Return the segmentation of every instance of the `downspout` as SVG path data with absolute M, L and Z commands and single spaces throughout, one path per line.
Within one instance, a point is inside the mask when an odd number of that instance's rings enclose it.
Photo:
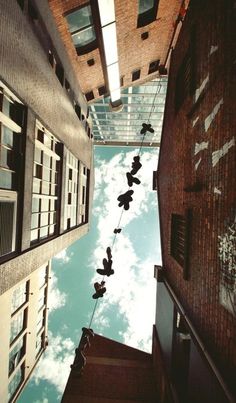
M 163 281 L 171 297 L 176 305 L 183 316 L 194 338 L 197 342 L 203 354 L 212 370 L 221 386 L 230 403 L 234 403 L 235 402 L 234 398 L 228 388 L 220 373 L 214 363 L 212 359 L 206 349 L 203 342 L 202 341 L 198 335 L 192 323 L 187 316 L 183 307 L 179 301 L 171 286 L 169 284 L 165 277 Z

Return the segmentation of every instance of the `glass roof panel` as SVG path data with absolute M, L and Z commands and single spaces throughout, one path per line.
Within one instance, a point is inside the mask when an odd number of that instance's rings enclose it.
M 157 78 L 150 82 L 137 86 L 130 87 L 122 89 L 121 98 L 124 106 L 121 112 L 113 112 L 109 107 L 110 97 L 99 99 L 90 106 L 91 110 L 91 115 L 93 120 L 94 136 L 97 142 L 101 141 L 101 145 L 104 141 L 127 142 L 141 142 L 143 136 L 139 133 L 142 128 L 142 123 L 151 123 L 154 133 L 147 132 L 144 139 L 144 143 L 159 142 L 161 135 L 167 85 L 167 77 Z

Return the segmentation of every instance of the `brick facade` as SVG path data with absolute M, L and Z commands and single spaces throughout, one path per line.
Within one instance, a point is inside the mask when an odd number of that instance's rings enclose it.
M 83 376 L 79 376 L 72 369 L 62 399 L 62 403 L 71 403 L 77 401 L 84 403 L 106 403 L 110 402 L 119 403 L 125 402 L 129 403 L 134 402 L 138 402 L 153 403 L 157 401 L 157 393 L 153 373 L 152 355 L 98 335 L 91 340 L 91 347 L 85 351 L 87 362 L 84 369 Z
M 120 75 L 123 79 L 123 83 L 124 87 L 132 85 L 132 72 L 138 69 L 142 70 L 141 71 L 140 79 L 134 82 L 136 86 L 141 82 L 150 80 L 157 76 L 158 72 L 148 74 L 149 64 L 156 60 L 160 60 L 160 65 L 164 64 L 166 59 L 175 25 L 180 9 L 182 0 L 160 0 L 156 17 L 156 20 L 145 26 L 137 28 L 138 6 L 138 0 L 127 1 L 123 0 L 115 0 L 115 10 L 117 30 L 117 37 Z M 97 88 L 104 85 L 105 79 L 102 62 L 102 58 L 101 41 L 98 48 L 84 55 L 77 55 L 76 51 L 69 32 L 66 21 L 63 15 L 67 12 L 77 8 L 86 2 L 83 0 L 70 0 L 66 2 L 59 0 L 49 0 L 49 4 L 56 22 L 58 28 L 74 69 L 76 73 L 84 94 L 93 90 L 95 98 L 99 97 Z M 94 66 L 89 67 L 87 61 L 93 58 L 95 62 Z M 141 33 L 148 32 L 148 38 L 142 41 Z M 92 1 L 91 5 L 93 8 L 96 1 Z M 101 33 L 97 27 L 99 36 L 101 37 Z
M 213 2 L 191 1 L 176 47 L 172 53 L 163 131 L 158 170 L 158 189 L 162 238 L 163 264 L 167 279 L 204 342 L 206 348 L 217 365 L 230 388 L 235 389 L 234 377 L 236 364 L 236 350 L 235 301 L 231 304 L 230 299 L 235 298 L 235 219 L 236 160 L 235 155 L 235 94 L 236 90 L 235 69 L 235 42 L 236 32 L 235 21 L 236 13 L 235 2 L 218 0 Z M 183 279 L 183 269 L 170 254 L 171 226 L 171 217 L 172 213 L 184 215 L 187 208 L 191 211 L 191 220 L 189 237 L 187 277 Z M 191 50 L 191 88 L 179 107 L 176 107 L 177 82 L 187 54 Z M 227 283 L 231 289 L 230 297 L 226 289 Z M 182 93 L 186 84 L 187 78 L 182 87 Z M 222 244 L 228 240 L 228 245 Z

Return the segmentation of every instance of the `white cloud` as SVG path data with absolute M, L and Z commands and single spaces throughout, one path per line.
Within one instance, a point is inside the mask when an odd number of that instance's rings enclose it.
M 53 272 L 54 271 L 51 271 L 49 285 L 48 299 L 48 303 L 49 313 L 64 306 L 66 302 L 66 299 L 67 295 L 63 292 L 60 291 L 58 287 L 58 282 L 57 278 Z
M 134 347 L 146 350 L 150 350 L 152 326 L 154 322 L 155 302 L 155 282 L 153 278 L 153 266 L 155 262 L 149 261 L 141 261 L 135 250 L 127 227 L 132 221 L 148 212 L 151 207 L 157 209 L 156 196 L 152 190 L 152 179 L 153 171 L 157 169 L 157 150 L 143 152 L 140 159 L 142 166 L 135 176 L 142 180 L 140 185 L 133 185 L 134 194 L 129 210 L 123 212 L 120 228 L 124 228 L 121 233 L 117 235 L 116 241 L 112 251 L 114 275 L 105 279 L 107 290 L 103 298 L 99 300 L 99 304 L 93 321 L 94 331 L 99 333 L 104 331 L 111 324 L 107 318 L 110 313 L 111 307 L 116 307 L 127 325 L 127 329 L 121 334 L 125 343 Z M 96 182 L 95 201 L 98 224 L 99 237 L 90 263 L 93 270 L 102 266 L 102 259 L 106 256 L 105 251 L 107 246 L 111 246 L 114 239 L 113 231 L 117 226 L 122 210 L 118 205 L 117 197 L 129 189 L 126 179 L 126 172 L 130 172 L 133 159 L 138 151 L 118 154 L 107 163 L 100 161 L 96 170 Z M 99 281 L 103 278 L 96 273 L 91 282 Z M 140 231 L 149 231 L 140 227 Z M 140 251 L 143 256 L 145 251 Z
M 119 241 L 115 246 L 113 250 L 113 267 L 115 274 L 109 278 L 105 278 L 107 291 L 98 306 L 94 320 L 94 330 L 101 333 L 110 323 L 105 321 L 104 326 L 104 319 L 108 316 L 111 306 L 116 307 L 127 324 L 127 329 L 122 334 L 123 339 L 126 344 L 145 350 L 150 350 L 150 346 L 152 326 L 154 322 L 155 306 L 155 282 L 153 278 L 153 262 L 149 261 L 142 262 L 137 256 L 134 250 L 131 242 L 128 236 L 120 235 Z M 104 254 L 104 250 L 98 249 L 95 253 L 95 259 L 97 260 L 99 255 L 100 262 Z M 91 282 L 100 281 L 102 277 L 95 273 Z
M 70 261 L 71 257 L 71 255 L 68 255 L 67 249 L 65 249 L 63 250 L 56 255 L 55 254 L 54 259 L 56 259 L 60 261 L 60 263 L 68 263 Z
M 41 358 L 33 374 L 32 380 L 38 385 L 41 380 L 46 380 L 56 388 L 59 394 L 63 392 L 69 375 L 70 369 L 70 364 L 72 364 L 74 359 L 74 352 L 75 346 L 71 339 L 67 338 L 65 339 L 60 335 L 54 336 L 50 331 L 48 337 L 49 341 L 49 345 L 46 350 L 44 354 Z M 47 403 L 47 399 L 44 399 L 42 403 Z
M 99 217 L 98 228 L 100 235 L 100 241 L 111 238 L 114 229 L 117 225 L 122 209 L 118 207 L 117 197 L 121 194 L 126 192 L 129 188 L 127 184 L 126 173 L 131 170 L 133 158 L 138 152 L 138 150 L 125 153 L 120 153 L 113 157 L 109 162 L 101 161 L 95 172 L 96 180 L 96 187 L 94 204 L 98 206 L 94 212 Z M 130 223 L 133 219 L 143 215 L 151 207 L 156 208 L 156 202 L 153 197 L 152 182 L 153 171 L 157 169 L 157 150 L 142 153 L 141 160 L 142 166 L 135 176 L 142 180 L 140 185 L 133 185 L 134 194 L 132 195 L 133 200 L 130 204 L 130 208 L 127 213 L 126 210 L 122 217 L 122 222 L 121 226 L 125 226 Z

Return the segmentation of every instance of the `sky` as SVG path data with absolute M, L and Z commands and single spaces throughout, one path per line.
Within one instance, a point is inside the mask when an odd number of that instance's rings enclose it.
M 152 190 L 152 172 L 157 169 L 158 149 L 143 148 L 141 154 L 142 167 L 135 176 L 142 180 L 140 185 L 133 185 L 133 200 L 130 204 L 130 209 L 121 215 L 122 209 L 118 207 L 117 197 L 128 190 L 126 172 L 130 171 L 133 158 L 140 150 L 136 148 L 106 147 L 95 147 L 94 157 L 95 169 L 95 187 L 91 221 L 89 233 L 52 259 L 52 270 L 49 293 L 49 310 L 48 333 L 49 345 L 40 360 L 28 384 L 18 400 L 19 403 L 56 403 L 60 401 L 70 372 L 70 366 L 74 359 L 74 351 L 80 340 L 82 326 L 88 327 L 95 303 L 92 298 L 94 281 L 102 281 L 102 276 L 96 273 L 96 268 L 102 268 L 102 260 L 106 255 L 106 249 L 109 245 L 112 249 L 114 275 L 106 278 L 106 293 L 99 300 L 91 326 L 94 332 L 136 348 L 151 352 L 152 325 L 154 324 L 156 283 L 154 279 L 154 264 L 161 264 L 161 257 L 157 197 L 156 192 Z M 121 216 L 122 232 L 115 237 L 113 231 L 118 225 Z

